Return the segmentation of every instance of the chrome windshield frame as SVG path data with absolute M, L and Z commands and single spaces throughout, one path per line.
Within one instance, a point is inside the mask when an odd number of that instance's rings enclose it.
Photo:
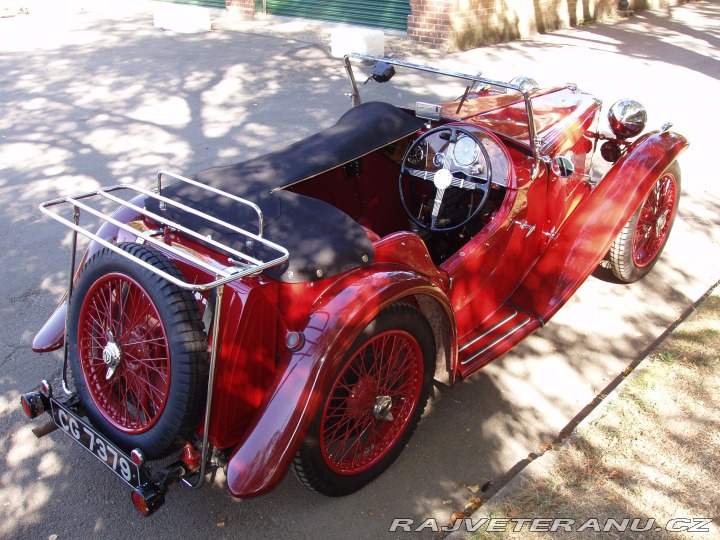
M 463 80 L 473 84 L 484 84 L 512 91 L 522 95 L 528 119 L 529 146 L 533 156 L 534 164 L 534 176 L 538 174 L 540 162 L 544 161 L 540 153 L 540 148 L 542 141 L 538 140 L 535 125 L 533 109 L 530 95 L 515 84 L 483 77 L 478 74 L 474 75 L 438 68 L 412 63 L 388 57 L 368 55 L 356 53 L 351 53 L 344 56 L 343 62 L 350 81 L 352 91 L 350 95 L 353 107 L 363 102 L 360 96 L 359 87 L 353 71 L 352 59 L 367 62 L 383 62 L 391 65 Z

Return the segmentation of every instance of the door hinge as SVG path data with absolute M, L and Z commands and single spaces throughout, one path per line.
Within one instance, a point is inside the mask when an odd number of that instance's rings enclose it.
M 535 229 L 536 227 L 535 225 L 531 225 L 526 221 L 519 221 L 515 220 L 513 223 L 519 226 L 522 230 L 527 230 L 526 237 L 529 237 Z

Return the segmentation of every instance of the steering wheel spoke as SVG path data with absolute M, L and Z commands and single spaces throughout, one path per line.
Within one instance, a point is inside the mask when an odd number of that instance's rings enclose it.
M 459 178 L 454 176 L 450 186 L 454 187 L 467 190 L 479 190 L 481 191 L 487 189 L 488 181 L 485 177 L 473 177 Z
M 438 189 L 436 192 L 432 210 L 431 215 L 431 225 L 434 229 L 437 225 L 437 221 L 440 213 L 445 192 L 445 189 Z
M 406 167 L 402 170 L 406 173 L 421 179 L 431 181 L 429 182 L 434 182 L 435 175 L 436 171 L 432 171 L 420 170 L 408 167 Z

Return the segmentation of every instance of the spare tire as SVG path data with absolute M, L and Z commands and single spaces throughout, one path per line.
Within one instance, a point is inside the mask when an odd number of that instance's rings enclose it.
M 197 428 L 205 403 L 208 372 L 207 337 L 204 331 L 198 304 L 191 293 L 110 249 L 104 248 L 88 259 L 77 280 L 70 300 L 68 338 L 69 356 L 77 393 L 88 417 L 94 426 L 125 450 L 138 448 L 150 459 L 160 458 L 183 445 Z M 135 257 L 171 275 L 182 277 L 176 266 L 156 249 L 133 243 L 117 245 Z

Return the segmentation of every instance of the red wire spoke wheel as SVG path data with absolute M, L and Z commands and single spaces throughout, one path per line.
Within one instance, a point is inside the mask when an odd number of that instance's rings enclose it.
M 420 312 L 409 304 L 398 303 L 383 311 L 365 328 L 343 361 L 327 396 L 295 458 L 294 469 L 301 482 L 312 490 L 331 496 L 342 496 L 356 491 L 377 477 L 392 464 L 407 443 L 418 423 L 429 397 L 434 363 L 435 345 L 431 328 Z
M 364 471 L 374 465 L 388 453 L 408 425 L 418 401 L 422 385 L 423 359 L 419 344 L 412 336 L 402 331 L 392 330 L 376 336 L 362 346 L 350 360 L 335 382 L 322 414 L 321 448 L 324 460 L 331 469 L 339 474 L 352 474 Z
M 636 282 L 648 274 L 657 262 L 666 244 L 676 216 L 681 191 L 681 172 L 676 161 L 660 176 L 640 206 L 627 223 L 611 247 L 609 257 L 612 271 L 617 278 L 626 283 Z
M 150 459 L 162 457 L 183 445 L 198 425 L 205 402 L 208 366 L 206 337 L 197 303 L 191 294 L 131 260 L 109 249 L 101 249 L 91 257 L 81 271 L 74 288 L 69 310 L 68 347 L 77 394 L 91 423 L 117 444 L 127 450 L 138 448 Z M 176 266 L 156 249 L 128 242 L 117 246 L 135 257 L 175 277 L 182 277 Z
M 677 184 L 675 176 L 670 173 L 666 173 L 655 184 L 642 205 L 633 237 L 633 262 L 639 267 L 644 267 L 652 262 L 664 245 L 669 233 L 670 226 L 674 218 L 677 200 Z
M 94 404 L 109 423 L 116 429 L 131 434 L 143 433 L 153 426 L 161 415 L 167 402 L 170 385 L 170 360 L 166 333 L 157 309 L 142 286 L 130 277 L 119 274 L 107 274 L 94 283 L 83 301 L 83 306 L 80 312 L 78 354 L 81 371 Z

